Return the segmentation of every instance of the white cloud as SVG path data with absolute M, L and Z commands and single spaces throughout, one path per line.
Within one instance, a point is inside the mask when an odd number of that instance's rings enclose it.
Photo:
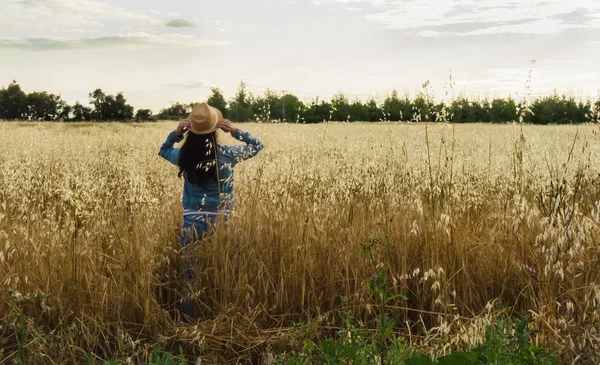
M 199 88 L 208 88 L 211 86 L 208 82 L 204 81 L 196 81 L 194 82 L 184 83 L 183 86 L 185 88 L 190 88 L 194 89 Z
M 532 72 L 532 75 L 537 75 L 541 73 L 545 69 L 537 67 L 538 68 L 492 68 L 484 69 L 483 72 L 489 75 L 495 79 L 502 80 L 520 80 L 525 81 L 529 74 L 529 72 Z
M 224 32 L 226 27 L 229 25 L 228 22 L 226 22 L 219 20 L 214 20 L 209 23 L 211 24 L 218 30 L 222 32 Z
M 171 83 L 164 85 L 167 87 L 183 88 L 188 89 L 207 89 L 213 86 L 213 85 L 208 82 L 204 80 L 198 80 L 196 81 L 192 81 L 177 83 Z
M 468 36 L 498 34 L 519 34 L 542 35 L 551 35 L 559 33 L 564 30 L 568 29 L 585 27 L 583 25 L 578 25 L 565 23 L 558 19 L 543 19 L 511 25 L 506 25 L 494 26 L 478 29 L 474 31 L 463 33 L 459 33 L 456 35 Z
M 312 3 L 320 5 L 344 4 L 359 4 L 361 3 L 365 4 L 365 3 L 370 5 L 379 6 L 386 4 L 389 0 L 311 0 Z
M 345 5 L 352 4 L 365 4 L 376 8 L 373 13 L 366 15 L 367 19 L 378 23 L 390 29 L 413 31 L 422 36 L 427 37 L 445 35 L 471 35 L 512 33 L 517 34 L 557 34 L 566 29 L 578 27 L 600 27 L 600 1 L 594 0 L 580 0 L 576 1 L 554 0 L 541 1 L 537 0 L 452 0 L 445 1 L 430 0 L 310 0 L 316 4 L 326 5 L 339 4 Z M 559 18 L 582 10 L 586 15 L 575 24 Z M 437 28 L 450 26 L 469 27 L 476 29 L 458 32 L 446 31 L 441 33 Z
M 106 2 L 87 0 L 4 0 L 0 14 L 0 22 L 8 22 L 22 28 L 36 28 L 41 29 L 58 26 L 65 28 L 87 26 L 101 26 L 103 22 L 112 20 L 125 22 L 148 23 L 158 24 L 165 22 L 160 17 L 149 10 L 131 10 Z
M 502 34 L 518 34 L 541 35 L 555 35 L 566 29 L 582 28 L 586 26 L 582 24 L 577 24 L 565 23 L 558 19 L 542 19 L 540 20 L 530 21 L 516 24 L 502 25 L 483 27 L 472 31 L 464 32 L 439 32 L 430 30 L 420 31 L 417 34 L 423 37 L 459 36 L 476 36 Z
M 156 34 L 141 32 L 101 37 L 81 38 L 42 37 L 32 38 L 8 38 L 0 39 L 0 48 L 18 49 L 22 50 L 35 51 L 69 50 L 74 49 L 97 48 L 126 47 L 128 48 L 143 47 L 208 47 L 227 46 L 231 44 L 225 41 L 198 39 L 192 36 L 179 34 Z
M 430 30 L 423 30 L 425 31 L 420 31 L 417 33 L 419 36 L 427 38 L 428 37 L 439 37 L 444 35 L 444 33 L 436 31 Z
M 167 26 L 172 27 L 196 27 L 196 25 L 195 24 L 184 19 L 175 19 L 166 23 Z
M 529 69 L 507 68 L 496 68 L 492 69 L 483 70 L 488 77 L 479 79 L 460 79 L 456 81 L 456 86 L 464 88 L 470 93 L 476 90 L 500 92 L 521 97 L 529 93 L 525 88 L 525 82 L 529 76 Z M 588 85 L 580 90 L 587 92 L 594 90 L 595 86 L 590 87 L 600 77 L 600 72 L 594 71 L 571 72 L 566 70 L 537 68 L 532 70 L 532 85 L 530 92 L 534 95 L 546 95 L 553 92 L 551 90 L 566 90 L 575 85 Z
M 468 75 L 464 72 L 461 78 L 454 79 L 455 84 L 459 87 L 464 86 L 468 87 L 469 91 L 475 90 L 476 87 L 489 87 L 494 90 L 502 89 L 511 92 L 520 93 L 524 88 L 524 82 L 528 79 L 530 70 L 532 73 L 532 79 L 539 80 L 543 74 L 543 68 L 490 68 L 482 70 L 486 77 L 481 79 L 468 79 Z M 458 76 L 456 73 L 454 76 Z
M 571 75 L 561 78 L 557 78 L 556 81 L 573 82 L 584 80 L 598 79 L 600 75 L 600 72 L 596 71 L 592 71 L 588 72 L 584 72 Z M 554 81 L 556 80 L 552 80 L 550 81 Z

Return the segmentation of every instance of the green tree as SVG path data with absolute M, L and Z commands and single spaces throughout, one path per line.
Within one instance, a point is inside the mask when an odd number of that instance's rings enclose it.
M 537 124 L 566 124 L 583 123 L 589 121 L 589 115 L 592 114 L 592 107 L 590 102 L 577 102 L 574 97 L 569 97 L 565 95 L 559 95 L 555 93 L 552 95 L 536 99 L 531 106 L 532 114 L 528 114 L 526 118 L 526 122 Z
M 340 92 L 332 96 L 331 104 L 333 111 L 332 116 L 331 114 L 331 119 L 335 121 L 346 121 L 352 119 L 350 105 L 348 99 L 344 93 Z
M 473 108 L 472 112 L 473 118 L 475 122 L 484 123 L 489 123 L 491 119 L 491 105 L 489 100 L 484 99 L 478 100 L 473 103 Z
M 495 123 L 500 123 L 516 121 L 518 120 L 517 106 L 513 98 L 507 99 L 496 99 L 492 100 L 490 108 L 490 122 Z
M 107 110 L 106 94 L 102 90 L 98 88 L 89 94 L 89 99 L 90 103 L 93 107 L 92 118 L 98 120 L 104 120 L 103 116 L 107 114 Z
M 173 120 L 184 119 L 188 116 L 192 109 L 191 105 L 195 104 L 188 105 L 180 103 L 174 103 L 170 107 L 163 109 L 156 115 L 157 119 L 162 120 Z
M 72 115 L 71 120 L 76 121 L 90 121 L 92 120 L 94 116 L 93 109 L 89 107 L 83 105 L 78 102 L 76 102 L 74 106 L 73 105 L 71 113 Z
M 278 93 L 270 89 L 267 89 L 262 97 L 256 97 L 252 98 L 251 109 L 255 119 L 264 121 L 277 120 L 281 122 L 298 122 L 301 118 L 301 113 L 305 106 L 303 102 L 298 99 L 298 97 L 290 93 L 285 93 L 278 97 Z
M 217 87 L 211 87 L 211 95 L 207 99 L 207 103 L 211 106 L 215 107 L 222 113 L 224 118 L 228 117 L 227 103 L 223 95 L 221 90 Z
M 111 110 L 114 116 L 114 120 L 124 121 L 131 120 L 134 115 L 134 110 L 133 106 L 127 104 L 126 100 L 123 93 L 118 93 L 112 106 Z
M 451 121 L 461 123 L 472 123 L 481 122 L 485 123 L 490 122 L 491 114 L 491 106 L 488 100 L 470 100 L 463 96 L 453 101 L 448 111 L 451 116 Z
M 407 96 L 400 98 L 396 89 L 389 93 L 384 100 L 382 107 L 383 120 L 400 121 L 404 121 L 411 120 L 414 114 L 413 110 L 413 106 L 411 102 Z
M 65 112 L 65 109 L 70 109 L 65 101 L 58 95 L 48 93 L 44 91 L 45 92 L 33 92 L 27 95 L 27 115 L 30 120 L 44 120 L 48 121 L 57 120 L 68 120 L 68 112 Z
M 364 119 L 362 120 L 371 122 L 378 121 L 383 116 L 383 112 L 379 107 L 375 99 L 373 98 L 372 98 L 362 105 L 364 117 Z
M 72 110 L 73 108 L 65 102 L 64 101 L 64 105 L 60 108 L 57 120 L 62 121 L 69 121 L 71 118 Z
M 138 109 L 135 116 L 135 120 L 140 122 L 149 121 L 155 120 L 153 113 L 150 109 Z
M 254 118 L 252 107 L 252 95 L 247 91 L 247 87 L 245 83 L 241 82 L 239 86 L 236 94 L 229 104 L 229 117 L 233 119 L 237 122 L 245 122 L 249 121 Z
M 349 110 L 350 120 L 353 121 L 368 121 L 367 114 L 366 105 L 365 105 L 359 100 L 354 100 L 349 106 Z
M 296 96 L 290 93 L 284 93 L 280 100 L 281 100 L 281 110 L 282 114 L 280 120 L 283 122 L 296 122 L 300 120 L 302 111 L 305 107 L 304 103 Z
M 27 95 L 22 91 L 20 86 L 15 80 L 6 88 L 0 89 L 0 119 L 13 120 L 26 119 L 28 110 L 27 103 Z
M 589 116 L 590 121 L 594 123 L 600 123 L 600 99 L 599 98 L 593 105 L 591 109 L 591 112 Z
M 412 103 L 412 111 L 410 120 L 415 121 L 425 122 L 433 120 L 434 105 L 430 97 L 421 93 L 414 100 Z
M 133 106 L 127 104 L 123 93 L 119 93 L 115 96 L 105 94 L 101 89 L 97 89 L 89 94 L 90 104 L 94 107 L 93 112 L 93 118 L 102 121 L 116 121 L 114 120 L 123 121 L 130 120 L 133 116 Z
M 332 115 L 333 109 L 331 104 L 325 101 L 320 101 L 318 97 L 317 97 L 305 108 L 303 114 L 302 118 L 304 122 L 309 123 L 315 123 L 324 122 L 330 120 Z
M 277 94 L 277 92 L 267 88 L 262 97 L 252 97 L 251 108 L 254 120 L 261 121 L 266 121 L 277 120 L 282 121 L 283 117 L 283 108 L 282 99 Z

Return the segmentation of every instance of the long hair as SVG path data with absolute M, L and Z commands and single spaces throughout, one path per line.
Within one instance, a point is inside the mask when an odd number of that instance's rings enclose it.
M 216 151 L 217 141 L 215 132 L 205 135 L 199 135 L 189 132 L 187 136 L 186 140 L 180 150 L 179 162 L 180 170 L 178 176 L 180 177 L 185 176 L 193 185 L 205 185 L 210 182 L 218 180 L 217 161 Z

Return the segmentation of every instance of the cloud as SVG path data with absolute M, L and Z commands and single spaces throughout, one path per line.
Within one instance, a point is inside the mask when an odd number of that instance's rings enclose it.
M 390 0 L 311 0 L 312 3 L 319 5 L 345 4 L 367 4 L 375 6 L 379 6 L 384 5 Z
M 214 20 L 210 22 L 216 29 L 222 32 L 226 31 L 225 30 L 225 27 L 228 26 L 228 22 L 224 22 L 220 20 Z
M 483 71 L 489 78 L 474 80 L 465 80 L 463 79 L 455 80 L 455 83 L 460 86 L 465 85 L 484 85 L 505 86 L 509 86 L 513 88 L 513 91 L 520 91 L 519 87 L 527 80 L 530 70 L 536 79 L 540 79 L 544 69 L 539 67 L 535 68 L 494 68 L 484 69 Z
M 208 88 L 211 86 L 208 82 L 204 81 L 195 81 L 197 82 L 192 82 L 183 84 L 184 89 L 185 88 L 194 89 L 204 88 Z
M 425 30 L 415 33 L 422 37 L 465 36 L 479 36 L 488 35 L 511 34 L 546 35 L 555 35 L 566 29 L 582 28 L 586 26 L 579 24 L 565 23 L 558 19 L 542 19 L 514 24 L 494 25 L 490 25 L 489 23 L 473 24 L 476 29 L 464 32 L 460 32 Z
M 102 1 L 82 0 L 7 0 L 10 2 L 21 4 L 24 9 L 38 11 L 41 9 L 47 9 L 59 14 L 79 14 L 88 17 L 97 17 L 129 20 L 136 19 L 154 20 L 154 17 L 150 16 L 148 12 L 136 10 L 134 11 Z
M 581 28 L 585 25 L 580 25 L 565 23 L 557 19 L 542 19 L 533 21 L 520 23 L 521 24 L 502 25 L 487 27 L 464 33 L 458 33 L 455 35 L 466 36 L 501 34 L 518 34 L 541 35 L 551 35 L 559 33 L 565 29 Z
M 489 90 L 490 87 L 497 90 L 505 90 L 518 95 L 524 93 L 524 88 L 523 84 L 528 77 L 529 73 L 529 69 L 505 68 L 496 68 L 483 70 L 490 78 L 466 80 L 457 80 L 455 85 L 468 87 L 474 91 L 478 85 Z M 533 89 L 537 92 L 541 91 L 540 87 L 544 87 L 544 89 L 552 90 L 556 85 L 563 84 L 570 84 L 597 79 L 600 75 L 600 71 L 591 71 L 573 72 L 553 69 L 545 70 L 542 68 L 533 68 L 533 81 L 537 86 Z
M 172 27 L 196 27 L 196 25 L 195 24 L 183 19 L 174 19 L 176 20 L 172 20 L 166 23 L 167 26 Z
M 171 83 L 164 85 L 167 87 L 183 88 L 188 89 L 204 89 L 212 87 L 212 84 L 204 80 L 200 80 L 198 81 L 194 81 L 179 83 Z
M 418 35 L 425 38 L 432 37 L 439 37 L 444 35 L 444 33 L 436 31 L 430 30 L 424 30 L 417 32 Z
M 65 50 L 93 48 L 128 47 L 204 47 L 229 46 L 231 43 L 224 41 L 198 39 L 192 36 L 177 34 L 154 34 L 141 32 L 139 33 L 119 34 L 112 36 L 89 38 L 79 38 L 71 39 L 67 38 L 47 37 L 12 39 L 8 38 L 0 39 L 0 48 L 17 49 L 21 50 L 34 51 Z
M 0 23 L 5 22 L 16 23 L 19 27 L 29 29 L 33 28 L 42 29 L 57 26 L 64 28 L 87 26 L 96 27 L 100 26 L 105 22 L 116 21 L 146 24 L 150 23 L 159 24 L 165 22 L 150 10 L 132 10 L 103 1 L 83 0 L 3 0 L 2 11 L 0 15 Z
M 600 0 L 580 0 L 576 1 L 554 0 L 541 1 L 537 0 L 451 0 L 447 1 L 431 0 L 408 1 L 402 0 L 310 0 L 313 4 L 326 5 L 339 4 L 345 6 L 349 4 L 364 4 L 372 7 L 373 11 L 365 17 L 390 29 L 407 31 L 424 37 L 441 36 L 468 36 L 498 34 L 532 34 L 541 35 L 557 34 L 567 29 L 582 27 L 600 27 Z M 438 28 L 458 26 L 471 28 L 461 32 L 443 32 Z

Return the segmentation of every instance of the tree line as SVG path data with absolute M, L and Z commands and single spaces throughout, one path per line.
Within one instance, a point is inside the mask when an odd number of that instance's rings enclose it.
M 381 104 L 372 98 L 366 101 L 351 100 L 343 93 L 338 93 L 329 100 L 324 100 L 317 97 L 307 104 L 291 93 L 278 93 L 269 89 L 262 95 L 254 95 L 248 91 L 243 81 L 233 97 L 227 100 L 219 88 L 213 87 L 206 102 L 222 111 L 224 117 L 238 122 L 259 121 L 273 121 L 297 123 L 317 123 L 325 121 L 364 121 L 368 122 L 387 121 L 413 121 L 417 122 L 444 121 L 463 123 L 501 123 L 521 120 L 526 123 L 537 124 L 574 124 L 600 121 L 600 99 L 594 102 L 578 100 L 571 96 L 554 94 L 537 98 L 529 102 L 517 101 L 513 98 L 471 99 L 461 96 L 450 101 L 436 101 L 426 92 L 420 92 L 413 99 L 406 95 L 402 96 L 395 90 L 388 94 Z M 186 117 L 196 103 L 176 103 L 156 114 L 151 109 L 138 109 L 134 114 L 134 107 L 128 104 L 123 94 L 111 95 L 97 89 L 89 93 L 89 106 L 77 102 L 71 106 L 58 95 L 43 91 L 26 94 L 14 80 L 10 85 L 0 90 L 0 120 L 63 121 L 133 121 L 178 120 Z

